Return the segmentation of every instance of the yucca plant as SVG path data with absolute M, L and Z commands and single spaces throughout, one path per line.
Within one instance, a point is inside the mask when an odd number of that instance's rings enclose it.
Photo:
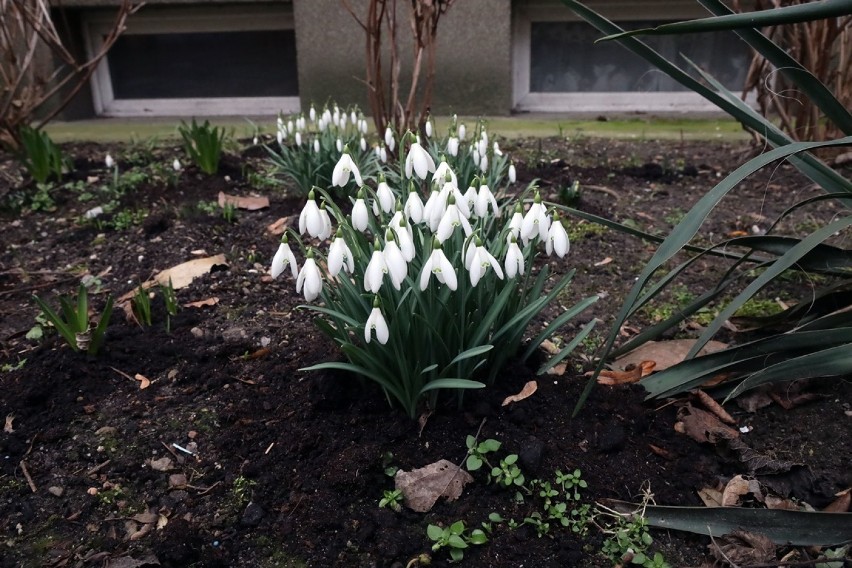
M 784 50 L 762 34 L 758 27 L 849 15 L 849 1 L 831 0 L 744 14 L 734 14 L 719 0 L 698 0 L 714 17 L 627 32 L 576 0 L 562 0 L 573 11 L 606 35 L 605 40 L 617 40 L 683 85 L 707 98 L 775 148 L 743 164 L 702 197 L 664 240 L 640 274 L 613 323 L 597 372 L 609 358 L 630 350 L 672 328 L 713 301 L 718 301 L 733 283 L 742 287 L 703 331 L 684 362 L 645 379 L 642 383 L 652 396 L 668 396 L 688 390 L 723 372 L 733 377 L 720 387 L 721 394 L 733 395 L 764 383 L 852 373 L 852 301 L 849 293 L 852 256 L 849 250 L 825 242 L 852 225 L 852 182 L 811 154 L 814 149 L 852 145 L 852 116 L 827 87 Z M 822 113 L 845 137 L 825 142 L 795 142 L 768 118 L 762 116 L 685 57 L 683 63 L 668 60 L 634 36 L 645 34 L 680 34 L 731 29 L 758 52 L 818 107 Z M 825 194 L 802 201 L 789 208 L 774 222 L 765 235 L 730 239 L 702 249 L 689 244 L 720 200 L 749 175 L 779 160 L 787 160 L 823 190 Z M 802 302 L 774 319 L 791 322 L 787 331 L 707 356 L 695 356 L 720 329 L 726 320 L 763 288 L 791 269 L 834 276 L 833 286 L 814 295 L 822 301 Z M 616 350 L 615 343 L 620 328 L 629 317 L 669 286 L 686 268 L 706 254 L 731 258 L 731 266 L 722 279 L 674 316 L 647 329 Z M 815 203 L 831 199 L 841 205 L 838 215 L 803 238 L 777 234 L 778 221 Z M 697 254 L 651 281 L 674 256 L 685 250 Z M 592 377 L 574 411 L 579 411 L 596 378 Z M 573 214 L 589 218 L 595 217 L 572 210 Z M 700 76 L 700 81 L 689 75 L 690 70 Z M 625 230 L 609 220 L 605 224 Z

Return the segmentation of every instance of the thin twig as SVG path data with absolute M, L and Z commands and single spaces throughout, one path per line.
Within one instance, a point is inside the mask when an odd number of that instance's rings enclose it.
M 24 476 L 32 492 L 35 493 L 37 492 L 37 488 L 27 468 L 26 462 L 22 459 L 19 464 L 19 465 Z

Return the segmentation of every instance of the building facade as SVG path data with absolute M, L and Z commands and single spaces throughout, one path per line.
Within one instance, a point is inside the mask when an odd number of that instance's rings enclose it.
M 67 114 L 72 117 L 113 116 L 262 115 L 294 112 L 330 101 L 367 107 L 364 64 L 365 34 L 340 0 L 280 0 L 220 1 L 148 0 L 145 6 L 128 20 L 127 29 L 94 74 L 90 93 L 81 93 Z M 602 113 L 652 112 L 656 113 L 711 110 L 707 104 L 616 44 L 594 44 L 600 33 L 584 23 L 558 0 L 457 0 L 439 22 L 433 113 L 438 114 L 503 115 L 515 112 Z M 740 90 L 751 57 L 746 45 L 730 34 L 712 33 L 684 38 L 660 37 L 648 41 L 662 53 L 676 59 L 684 55 L 734 90 Z M 706 15 L 694 0 L 590 0 L 586 3 L 627 28 Z M 94 54 L 115 13 L 115 0 L 64 0 L 63 7 L 68 34 L 78 48 Z M 410 66 L 411 45 L 404 41 L 408 30 L 406 1 L 399 1 L 400 52 L 407 57 L 402 69 L 403 86 Z M 350 0 L 354 10 L 363 10 L 368 0 Z

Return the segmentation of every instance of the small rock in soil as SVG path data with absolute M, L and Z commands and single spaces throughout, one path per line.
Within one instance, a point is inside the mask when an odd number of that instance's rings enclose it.
M 265 512 L 261 506 L 253 502 L 249 503 L 244 512 L 241 519 L 241 525 L 246 526 L 253 527 L 258 525 L 263 517 Z
M 225 342 L 232 343 L 239 343 L 244 341 L 247 337 L 247 333 L 245 329 L 240 327 L 232 327 L 227 329 L 222 332 L 222 337 Z
M 117 432 L 117 428 L 110 426 L 105 426 L 98 429 L 95 433 L 97 436 L 101 437 L 114 436 Z
M 202 338 L 204 335 L 204 331 L 198 327 L 192 327 L 190 331 L 193 336 L 197 338 Z
M 62 487 L 56 486 L 52 486 L 48 488 L 48 492 L 57 497 L 61 497 L 64 493 L 64 489 Z
M 626 441 L 626 433 L 624 428 L 617 422 L 613 421 L 609 421 L 600 428 L 597 433 L 597 444 L 598 450 L 604 453 L 616 452 L 622 449 Z

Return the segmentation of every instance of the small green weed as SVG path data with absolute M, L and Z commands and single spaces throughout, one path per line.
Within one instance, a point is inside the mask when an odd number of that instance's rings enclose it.
M 96 355 L 102 343 L 112 312 L 113 298 L 109 296 L 98 322 L 94 329 L 90 328 L 88 312 L 89 307 L 87 287 L 81 284 L 75 301 L 65 296 L 59 297 L 62 314 L 62 318 L 41 299 L 37 296 L 32 296 L 45 317 L 56 329 L 74 351 L 84 351 L 91 355 Z
M 206 174 L 213 175 L 217 173 L 227 133 L 223 127 L 213 127 L 208 120 L 199 125 L 193 117 L 191 124 L 182 121 L 178 130 L 184 142 L 184 147 L 191 160 Z

